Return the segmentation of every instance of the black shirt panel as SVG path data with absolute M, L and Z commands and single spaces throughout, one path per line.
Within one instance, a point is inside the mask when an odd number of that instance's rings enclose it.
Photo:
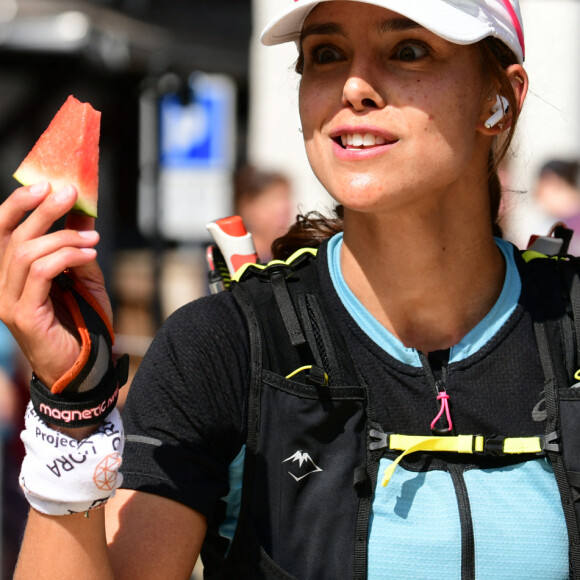
M 249 366 L 249 347 L 245 323 L 232 295 L 227 292 L 214 296 L 208 296 L 182 307 L 169 318 L 153 341 L 132 382 L 123 413 L 124 424 L 127 438 L 122 469 L 124 477 L 123 487 L 159 494 L 181 502 L 212 519 L 221 498 L 229 492 L 228 466 L 238 453 L 245 439 L 245 408 Z

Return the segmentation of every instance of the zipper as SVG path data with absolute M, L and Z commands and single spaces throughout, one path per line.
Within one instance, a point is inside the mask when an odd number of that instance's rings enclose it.
M 418 350 L 419 357 L 425 373 L 431 387 L 440 405 L 438 413 L 433 420 L 430 425 L 432 433 L 439 436 L 449 435 L 453 433 L 453 424 L 451 416 L 449 401 L 449 396 L 446 390 L 447 368 L 450 354 L 450 350 L 432 352 L 427 355 Z M 442 426 L 444 416 L 447 425 Z
M 461 538 L 461 580 L 475 580 L 475 545 L 473 524 L 469 496 L 463 475 L 464 469 L 463 465 L 445 462 L 453 484 L 458 508 Z M 418 352 L 424 370 L 432 390 L 440 404 L 438 413 L 433 420 L 430 426 L 433 434 L 438 436 L 453 435 L 453 424 L 449 404 L 449 397 L 446 391 L 447 368 L 449 357 L 449 350 L 426 354 Z M 381 451 L 381 458 L 388 451 L 389 445 L 388 434 L 379 429 L 371 430 L 370 435 L 375 440 L 370 443 L 369 450 L 374 452 Z
M 475 546 L 473 524 L 470 506 L 469 497 L 463 476 L 464 469 L 463 466 L 455 464 L 448 464 L 448 468 L 454 487 L 459 511 L 461 535 L 461 576 L 462 580 L 475 580 Z
M 473 524 L 468 492 L 463 475 L 464 470 L 463 466 L 456 464 L 446 464 L 454 486 L 459 513 L 461 536 L 461 580 L 475 580 L 475 546 Z M 449 403 L 449 396 L 446 390 L 447 368 L 449 360 L 450 350 L 429 353 L 429 355 L 419 352 L 420 359 L 427 378 L 440 404 L 440 409 L 430 425 L 432 433 L 436 435 L 450 435 L 454 432 Z M 446 421 L 446 426 L 442 426 L 443 417 Z

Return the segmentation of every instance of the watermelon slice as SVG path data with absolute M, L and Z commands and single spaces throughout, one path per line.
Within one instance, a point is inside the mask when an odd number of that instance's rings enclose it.
M 78 198 L 73 210 L 93 217 L 97 217 L 99 145 L 101 113 L 88 104 L 79 102 L 74 96 L 70 95 L 14 174 L 14 178 L 26 186 L 43 181 L 50 182 L 53 190 L 57 190 L 68 184 L 74 185 L 78 192 Z

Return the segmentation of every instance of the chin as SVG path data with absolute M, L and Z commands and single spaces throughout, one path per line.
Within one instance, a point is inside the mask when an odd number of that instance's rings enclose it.
M 362 206 L 374 206 L 389 193 L 384 188 L 383 183 L 377 179 L 374 175 L 366 173 L 356 173 L 339 180 L 333 179 L 327 180 L 327 182 L 321 181 L 329 193 L 340 203 L 347 207 Z
M 352 188 L 347 192 L 334 197 L 337 202 L 343 205 L 345 209 L 361 213 L 374 213 L 376 214 L 385 212 L 389 213 L 406 207 L 413 201 L 414 197 L 412 193 L 406 191 L 383 188 L 378 189 L 370 188 Z

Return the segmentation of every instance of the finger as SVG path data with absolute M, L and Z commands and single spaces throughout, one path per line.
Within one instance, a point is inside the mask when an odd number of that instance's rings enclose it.
M 17 300 L 19 311 L 25 313 L 33 313 L 41 311 L 47 307 L 47 300 L 50 293 L 54 278 L 66 269 L 85 265 L 96 259 L 96 251 L 92 248 L 63 248 L 57 252 L 44 257 L 34 262 L 31 267 L 21 292 Z M 21 328 L 27 322 L 21 321 Z
M 0 303 L 2 318 L 10 329 L 18 342 L 25 356 L 36 370 L 41 371 L 45 376 L 54 378 L 59 376 L 75 361 L 78 354 L 79 346 L 74 330 L 67 319 L 68 313 L 61 319 L 56 317 L 56 310 L 50 295 L 53 284 L 53 279 L 65 263 L 82 266 L 88 261 L 95 260 L 96 252 L 90 249 L 84 249 L 74 252 L 67 248 L 35 262 L 21 294 L 12 305 L 3 299 Z M 9 305 L 9 311 L 4 310 Z
M 38 206 L 48 195 L 52 191 L 49 182 L 42 182 L 28 187 L 22 187 L 15 190 L 0 206 L 0 231 L 3 235 L 7 232 L 10 233 L 16 228 L 27 213 Z
M 12 256 L 18 249 L 23 248 L 28 241 L 43 236 L 57 220 L 68 212 L 74 203 L 77 196 L 76 189 L 70 185 L 46 196 L 34 211 L 13 230 L 9 236 L 6 231 L 3 241 L 4 247 L 0 248 L 2 252 L 2 281 L 6 280 L 8 266 L 13 264 Z
M 17 300 L 28 277 L 31 266 L 37 261 L 53 254 L 57 254 L 55 258 L 55 267 L 60 268 L 53 277 L 57 275 L 65 269 L 77 265 L 77 259 L 73 258 L 68 262 L 69 256 L 74 256 L 73 251 L 92 248 L 99 242 L 99 233 L 93 230 L 79 232 L 75 230 L 61 230 L 44 236 L 15 245 L 3 261 L 0 271 L 0 287 L 2 291 L 3 299 Z
M 58 220 L 68 213 L 72 209 L 77 198 L 77 191 L 72 185 L 68 185 L 60 189 L 50 193 L 20 225 L 14 230 L 13 239 L 15 243 L 20 243 L 25 240 L 40 236 L 47 232 L 53 225 Z

